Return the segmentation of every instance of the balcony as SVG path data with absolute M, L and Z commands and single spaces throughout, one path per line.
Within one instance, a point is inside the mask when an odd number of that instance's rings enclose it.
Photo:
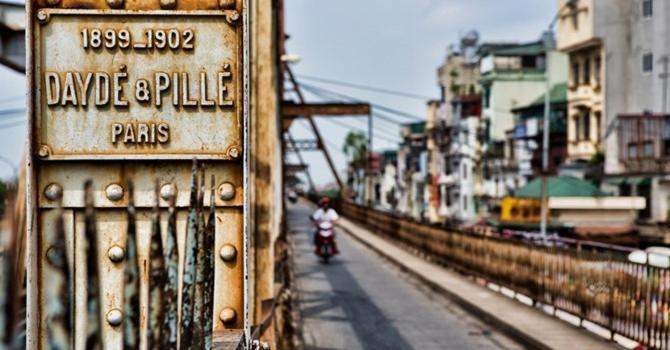
M 619 160 L 628 172 L 645 173 L 666 172 L 670 167 L 670 115 L 654 114 L 629 114 L 625 115 L 619 115 L 617 125 Z

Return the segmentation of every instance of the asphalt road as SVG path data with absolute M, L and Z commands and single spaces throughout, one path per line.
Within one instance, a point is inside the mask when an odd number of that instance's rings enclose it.
M 475 318 L 444 298 L 431 294 L 388 262 L 342 232 L 336 232 L 341 253 L 328 264 L 321 263 L 313 253 L 312 242 L 313 227 L 308 220 L 312 210 L 307 204 L 299 203 L 288 207 L 288 224 L 295 250 L 296 277 L 305 348 L 314 350 L 337 349 L 357 350 L 362 349 L 518 349 L 522 347 Z

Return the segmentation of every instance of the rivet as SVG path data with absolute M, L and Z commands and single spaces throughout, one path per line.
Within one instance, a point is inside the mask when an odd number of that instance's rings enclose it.
M 120 326 L 123 321 L 123 314 L 120 310 L 116 309 L 112 309 L 107 313 L 106 318 L 109 325 L 114 326 Z
M 50 183 L 52 184 L 47 185 L 44 191 L 44 194 L 46 198 L 52 201 L 54 201 L 58 200 L 62 197 L 63 191 L 62 187 L 58 184 L 54 183 Z
M 48 21 L 49 17 L 49 16 L 44 10 L 40 10 L 39 12 L 38 10 L 37 17 L 38 21 L 42 22 L 43 23 Z
M 115 245 L 108 249 L 108 256 L 111 261 L 115 263 L 121 262 L 125 257 L 125 252 L 123 248 L 117 245 Z
M 231 262 L 235 260 L 237 252 L 236 249 L 233 245 L 229 244 L 225 244 L 220 250 L 220 255 L 223 260 L 227 262 Z
M 239 158 L 240 154 L 240 152 L 239 148 L 234 146 L 235 147 L 231 147 L 228 151 L 228 155 L 231 159 L 235 159 Z
M 160 196 L 163 200 L 168 201 L 173 197 L 177 195 L 177 190 L 174 184 L 165 184 L 161 187 L 160 192 Z
M 50 150 L 49 146 L 45 145 L 41 145 L 38 151 L 38 156 L 41 158 L 45 158 L 49 156 L 50 154 Z
M 226 324 L 230 323 L 234 321 L 235 321 L 236 315 L 236 314 L 235 310 L 229 307 L 225 307 L 220 313 L 219 317 L 222 322 Z
M 106 187 L 105 192 L 108 199 L 112 201 L 116 201 L 122 199 L 124 194 L 124 189 L 118 184 L 111 184 Z
M 161 8 L 166 9 L 171 9 L 176 7 L 176 0 L 160 0 L 160 4 Z
M 123 6 L 124 1 L 122 0 L 107 0 L 107 3 L 110 7 L 114 8 L 118 8 L 122 6 Z
M 235 186 L 229 182 L 225 182 L 219 186 L 218 191 L 220 199 L 226 201 L 233 199 L 235 196 Z
M 235 3 L 235 0 L 219 0 L 219 7 L 223 9 L 227 8 L 234 7 Z
M 234 10 L 225 10 L 224 13 L 226 20 L 229 24 L 233 25 L 239 20 L 239 16 L 240 17 L 238 12 Z

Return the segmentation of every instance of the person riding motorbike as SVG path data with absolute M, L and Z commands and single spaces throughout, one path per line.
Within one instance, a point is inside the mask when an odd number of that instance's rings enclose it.
M 314 242 L 315 252 L 318 256 L 320 249 L 318 236 L 319 232 L 319 224 L 322 222 L 327 221 L 333 224 L 339 219 L 339 216 L 335 210 L 330 207 L 330 198 L 324 197 L 318 201 L 319 207 L 312 215 L 310 219 L 311 219 L 316 228 L 314 235 Z M 335 237 L 333 237 L 333 248 L 334 254 L 339 254 Z

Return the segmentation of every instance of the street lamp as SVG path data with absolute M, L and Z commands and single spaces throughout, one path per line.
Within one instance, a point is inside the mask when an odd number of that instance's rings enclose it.
M 548 201 L 547 195 L 548 189 L 548 181 L 547 177 L 548 171 L 549 133 L 550 125 L 551 103 L 550 53 L 555 47 L 555 43 L 553 31 L 554 20 L 552 23 L 548 29 L 543 35 L 543 45 L 545 52 L 545 89 L 544 112 L 543 122 L 542 163 L 542 175 L 541 198 L 541 220 L 540 231 L 542 238 L 546 240 L 547 231 Z
M 545 98 L 544 105 L 542 155 L 542 175 L 541 198 L 541 217 L 540 232 L 543 240 L 546 240 L 547 232 L 548 200 L 548 181 L 547 177 L 548 173 L 549 149 L 549 136 L 551 105 L 551 90 L 550 59 L 550 52 L 554 50 L 556 45 L 553 29 L 561 14 L 562 8 L 568 8 L 572 11 L 576 11 L 579 0 L 567 0 L 564 5 L 560 7 L 548 27 L 547 31 L 543 33 L 542 41 L 545 52 Z

